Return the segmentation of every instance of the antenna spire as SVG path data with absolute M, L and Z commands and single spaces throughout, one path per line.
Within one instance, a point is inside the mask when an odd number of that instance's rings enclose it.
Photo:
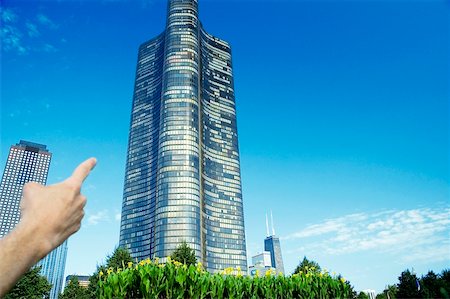
M 270 235 L 269 230 L 268 217 L 266 212 L 266 227 L 267 237 L 271 236 Z
M 271 216 L 272 230 L 272 235 L 275 236 L 275 232 L 273 218 L 272 209 L 271 211 Z

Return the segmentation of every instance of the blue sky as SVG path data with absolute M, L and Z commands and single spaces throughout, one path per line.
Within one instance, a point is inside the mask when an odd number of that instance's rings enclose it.
M 450 264 L 449 141 L 449 1 L 368 1 L 224 1 L 200 0 L 200 18 L 208 32 L 230 42 L 232 46 L 248 253 L 249 258 L 262 250 L 265 233 L 265 212 L 273 211 L 276 233 L 280 236 L 286 272 L 290 274 L 303 256 L 316 260 L 323 267 L 342 274 L 359 290 L 369 288 L 381 291 L 385 285 L 395 283 L 400 272 L 407 268 L 424 275 L 429 269 L 439 272 Z M 4 167 L 9 147 L 22 139 L 46 144 L 53 154 L 48 183 L 54 183 L 66 177 L 79 162 L 91 155 L 100 161 L 83 189 L 89 200 L 81 230 L 69 240 L 66 274 L 90 274 L 118 244 L 120 212 L 135 66 L 138 45 L 158 34 L 165 28 L 166 1 L 8 1 L 2 1 L 1 106 L 1 167 Z

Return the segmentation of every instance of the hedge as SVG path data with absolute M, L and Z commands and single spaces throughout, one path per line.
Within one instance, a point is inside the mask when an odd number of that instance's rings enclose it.
M 216 299 L 227 298 L 351 298 L 353 293 L 351 285 L 342 278 L 331 276 L 328 272 L 312 273 L 300 273 L 286 276 L 269 271 L 263 276 L 244 276 L 239 268 L 235 269 L 229 268 L 217 274 L 211 274 L 205 271 L 200 263 L 188 266 L 167 258 L 167 263 L 161 264 L 156 258 L 153 262 L 149 259 L 142 261 L 137 264 L 129 263 L 118 269 L 108 269 L 107 273 L 99 272 L 98 298 L 212 298 Z

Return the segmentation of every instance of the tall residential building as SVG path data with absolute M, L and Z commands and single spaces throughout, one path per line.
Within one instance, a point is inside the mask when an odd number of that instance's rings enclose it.
M 22 190 L 25 183 L 30 182 L 37 182 L 45 186 L 52 155 L 47 149 L 45 145 L 21 140 L 18 144 L 11 146 L 5 168 L 0 185 L 0 239 L 4 236 L 16 226 L 20 218 L 20 201 L 22 197 Z M 36 265 L 42 266 L 41 272 L 49 281 L 53 285 L 50 295 L 50 299 L 56 299 L 61 290 L 66 258 L 67 248 L 67 243 L 65 242 L 49 254 Z
M 129 249 L 133 257 L 139 259 L 168 256 L 183 240 L 195 251 L 197 260 L 202 262 L 208 271 L 214 272 L 227 267 L 239 267 L 245 271 L 247 266 L 236 115 L 230 45 L 226 42 L 207 33 L 198 19 L 198 0 L 170 0 L 168 4 L 168 16 L 165 30 L 158 36 L 142 44 L 139 49 L 131 117 L 121 222 L 120 245 Z
M 264 241 L 264 250 L 270 252 L 271 262 L 272 267 L 274 267 L 278 273 L 285 273 L 284 268 L 280 243 L 279 237 L 275 236 L 275 231 L 273 223 L 273 218 L 272 213 L 271 211 L 272 233 L 271 235 L 269 232 L 269 227 L 267 218 L 267 214 L 266 216 L 266 220 L 267 236 Z

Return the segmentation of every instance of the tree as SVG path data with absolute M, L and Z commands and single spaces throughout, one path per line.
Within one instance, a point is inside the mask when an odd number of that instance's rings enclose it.
M 448 298 L 450 298 L 450 269 L 445 269 L 441 272 L 440 277 L 442 285 L 442 286 L 440 289 L 440 291 L 441 297 Z
M 87 299 L 89 298 L 88 294 L 87 289 L 81 286 L 80 285 L 77 277 L 73 276 L 65 287 L 63 293 L 59 295 L 58 299 Z
M 420 288 L 420 284 L 418 278 L 417 280 L 416 274 L 412 274 L 409 270 L 404 270 L 399 277 L 398 290 L 396 297 L 399 298 L 417 298 L 421 297 L 419 292 Z
M 96 271 L 90 276 L 89 280 L 89 284 L 87 292 L 89 298 L 97 298 L 97 291 L 99 278 L 98 277 L 100 272 L 106 273 L 108 268 L 113 268 L 111 269 L 117 270 L 117 268 L 123 268 L 127 266 L 128 262 L 132 262 L 132 258 L 130 253 L 126 248 L 117 247 L 113 253 L 113 254 L 108 256 L 106 260 L 106 264 L 101 265 L 97 266 Z
M 432 271 L 429 271 L 426 276 L 422 276 L 420 280 L 420 285 L 421 287 L 420 292 L 423 298 L 436 298 L 440 297 L 441 278 Z
M 40 274 L 41 266 L 35 267 L 29 270 L 16 284 L 5 296 L 4 299 L 23 298 L 49 298 L 50 292 L 52 286 L 45 277 Z
M 365 293 L 361 291 L 357 296 L 356 299 L 369 299 L 369 296 Z
M 196 259 L 194 250 L 189 247 L 187 243 L 184 240 L 176 249 L 173 253 L 172 252 L 171 259 L 172 259 L 187 265 L 187 266 L 192 265 L 190 264 L 195 265 L 197 261 Z
M 311 261 L 306 258 L 306 256 L 304 256 L 304 258 L 301 262 L 296 268 L 294 272 L 294 274 L 299 273 L 301 270 L 302 272 L 303 273 L 318 273 L 322 270 L 321 269 L 318 263 L 314 261 L 311 260 Z
M 376 299 L 396 299 L 396 295 L 398 290 L 396 285 L 388 285 L 382 293 L 378 294 L 377 293 Z

